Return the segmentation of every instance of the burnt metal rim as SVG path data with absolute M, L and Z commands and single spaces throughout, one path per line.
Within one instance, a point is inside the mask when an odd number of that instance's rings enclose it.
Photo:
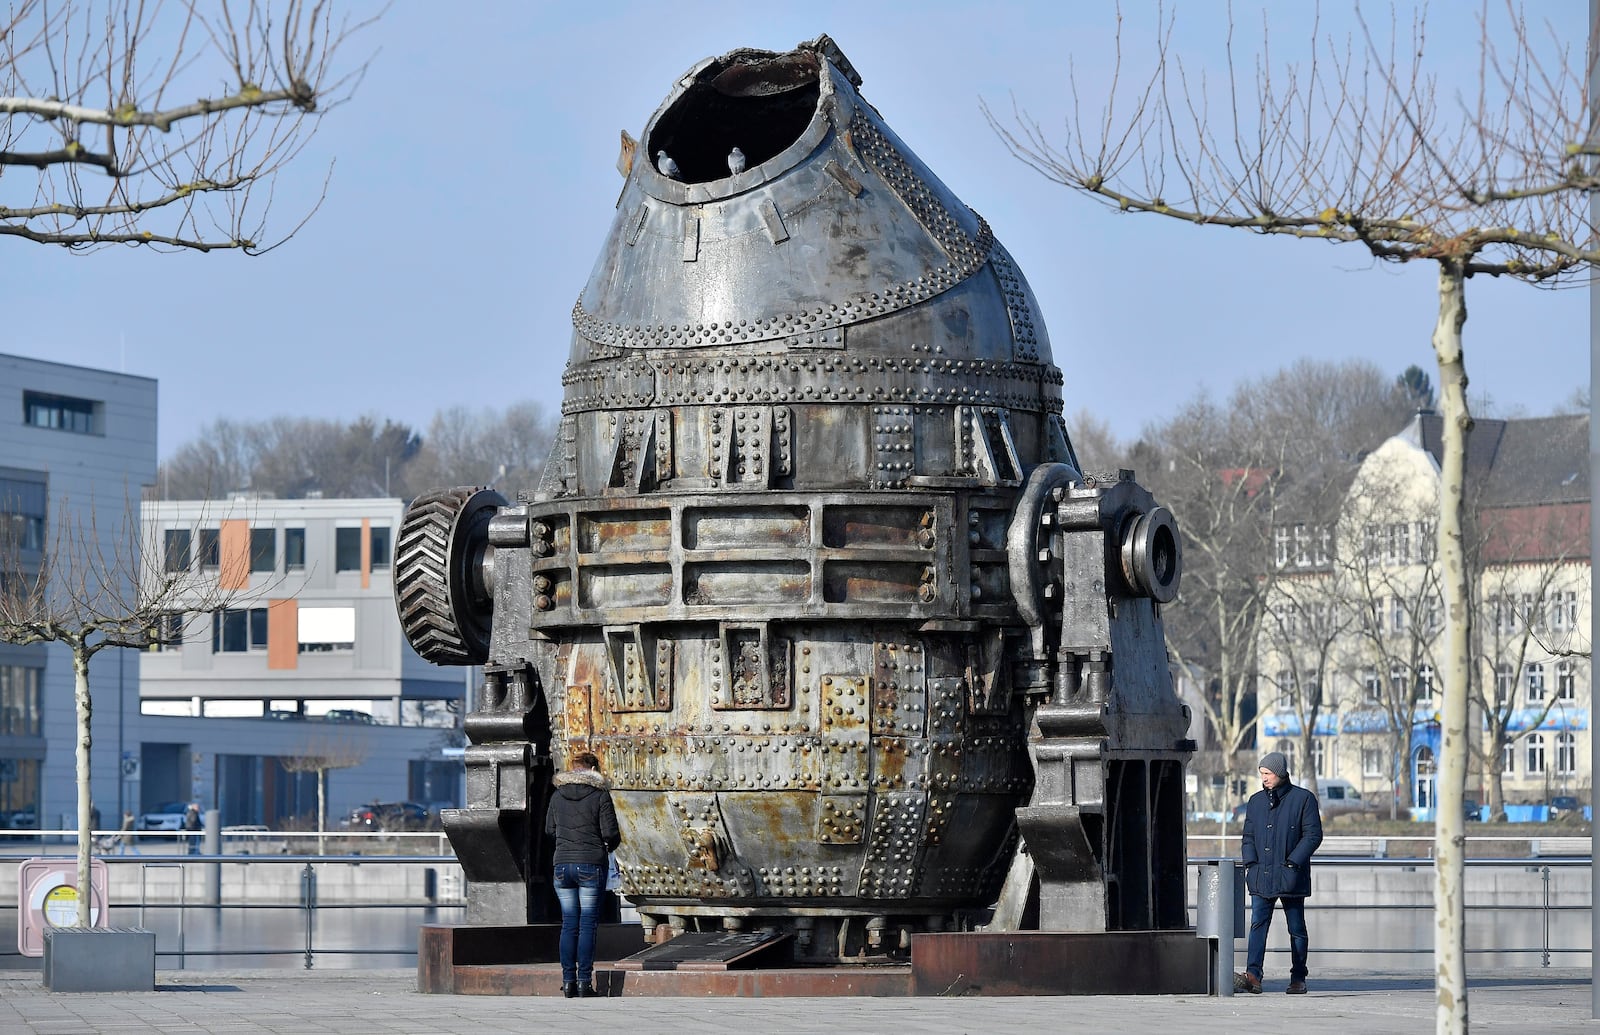
M 777 155 L 736 175 L 701 183 L 685 183 L 662 175 L 644 152 L 633 164 L 632 175 L 643 192 L 654 199 L 674 205 L 701 204 L 733 197 L 761 186 L 801 163 L 822 145 L 837 126 L 849 126 L 856 106 L 850 89 L 839 90 L 839 85 L 848 83 L 832 62 L 822 58 L 819 79 L 820 94 L 817 109 L 807 127 L 795 141 Z M 717 63 L 722 59 L 707 59 L 688 71 L 647 123 L 641 141 L 648 141 L 658 121 L 698 78 L 707 66 Z

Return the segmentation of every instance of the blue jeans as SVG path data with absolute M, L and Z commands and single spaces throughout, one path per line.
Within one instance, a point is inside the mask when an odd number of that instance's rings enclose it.
M 561 907 L 562 925 L 559 945 L 563 984 L 575 982 L 586 985 L 591 983 L 598 917 L 605 876 L 605 867 L 596 864 L 574 863 L 557 863 L 554 869 L 554 888 Z
M 1265 898 L 1253 895 L 1251 920 L 1247 952 L 1247 971 L 1258 979 L 1262 977 L 1267 937 L 1274 911 L 1274 904 L 1281 901 L 1290 940 L 1291 958 L 1290 981 L 1304 981 L 1307 975 L 1307 961 L 1309 938 L 1305 918 L 1305 899 L 1301 897 Z

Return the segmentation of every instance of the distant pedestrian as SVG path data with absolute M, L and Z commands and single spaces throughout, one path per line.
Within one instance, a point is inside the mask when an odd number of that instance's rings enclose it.
M 1242 860 L 1246 870 L 1247 885 L 1253 897 L 1246 970 L 1235 978 L 1235 990 L 1261 993 L 1265 948 L 1275 904 L 1281 902 L 1289 935 L 1291 955 L 1289 994 L 1305 994 L 1309 937 L 1305 919 L 1305 900 L 1311 893 L 1310 858 L 1323 839 L 1318 800 L 1309 790 L 1290 783 L 1287 759 L 1282 752 L 1271 752 L 1261 759 L 1259 770 L 1263 788 L 1248 801 L 1242 836 Z
M 589 751 L 574 754 L 569 771 L 558 774 L 546 815 L 545 832 L 554 837 L 554 887 L 563 913 L 559 946 L 562 971 L 562 992 L 567 998 L 597 996 L 592 977 L 598 917 L 608 869 L 608 855 L 620 844 L 621 838 L 608 783 L 599 771 L 599 759 Z
M 190 803 L 185 812 L 182 825 L 185 832 L 184 836 L 188 843 L 188 855 L 200 855 L 200 832 L 204 829 L 200 809 L 198 803 Z

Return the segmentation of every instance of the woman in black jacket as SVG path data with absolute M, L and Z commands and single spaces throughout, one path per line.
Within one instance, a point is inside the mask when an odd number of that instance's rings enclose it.
M 568 998 L 597 996 L 592 977 L 598 915 L 608 869 L 608 854 L 620 844 L 620 834 L 608 783 L 599 771 L 599 760 L 592 752 L 575 753 L 569 770 L 555 776 L 555 788 L 546 814 L 545 833 L 554 837 L 554 886 L 562 911 L 560 950 L 563 994 Z

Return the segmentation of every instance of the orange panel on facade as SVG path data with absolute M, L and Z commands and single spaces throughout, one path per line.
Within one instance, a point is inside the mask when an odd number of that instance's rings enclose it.
M 244 520 L 223 520 L 221 524 L 219 540 L 219 588 L 223 590 L 240 590 L 248 588 L 250 573 L 250 524 Z
M 294 599 L 268 600 L 268 669 L 290 670 L 298 668 L 298 602 Z

